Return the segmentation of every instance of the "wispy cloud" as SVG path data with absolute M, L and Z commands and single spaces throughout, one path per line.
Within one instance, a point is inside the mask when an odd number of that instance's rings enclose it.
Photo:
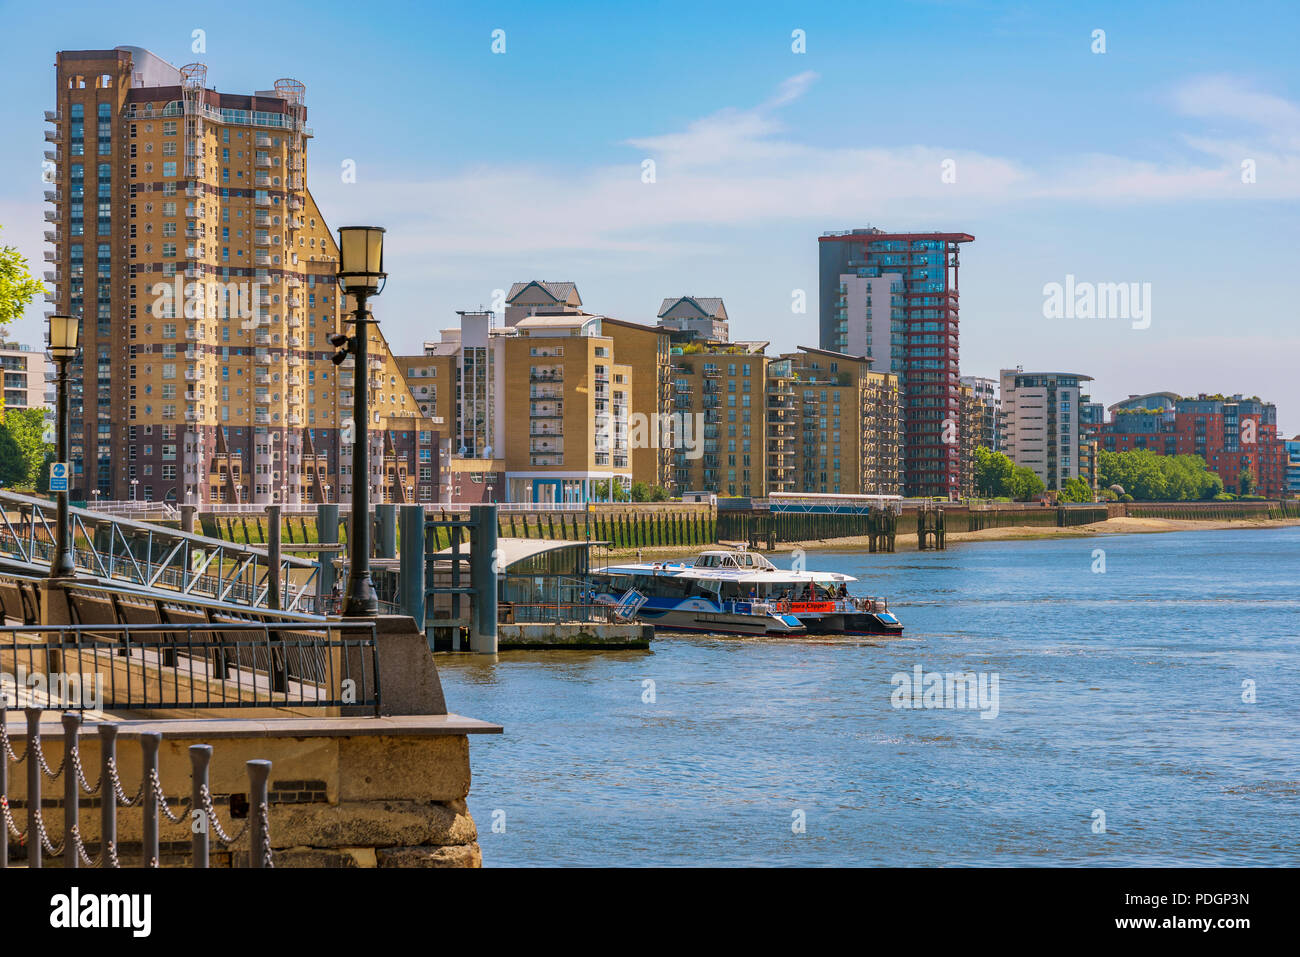
M 1215 126 L 1185 133 L 1183 157 L 1158 161 L 1110 154 L 1066 155 L 1038 163 L 935 144 L 871 145 L 826 148 L 799 141 L 782 122 L 782 114 L 816 91 L 816 73 L 789 76 L 769 97 L 752 107 L 723 109 L 689 122 L 683 129 L 629 138 L 626 163 L 566 166 L 480 165 L 448 177 L 332 189 L 328 205 L 346 217 L 352 207 L 386 217 L 408 235 L 408 248 L 450 257 L 475 256 L 507 248 L 519 252 L 587 252 L 607 258 L 671 249 L 682 252 L 681 234 L 692 229 L 788 222 L 816 224 L 894 220 L 921 224 L 977 214 L 1002 205 L 1049 202 L 1138 203 L 1227 199 L 1255 200 L 1300 198 L 1300 108 L 1289 100 L 1259 91 L 1232 77 L 1197 77 L 1174 91 L 1171 104 L 1178 115 Z M 1240 173 L 1244 159 L 1256 161 L 1258 182 L 1244 186 Z M 642 162 L 655 163 L 655 182 L 642 182 Z M 944 168 L 956 170 L 955 183 L 942 178 Z M 1217 127 L 1219 120 L 1232 120 L 1230 134 Z

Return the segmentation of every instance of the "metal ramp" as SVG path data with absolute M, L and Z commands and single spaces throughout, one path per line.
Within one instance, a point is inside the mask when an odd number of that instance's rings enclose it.
M 266 550 L 86 509 L 70 507 L 74 564 L 80 581 L 153 594 L 184 597 L 256 609 L 267 609 L 273 563 Z M 41 577 L 48 573 L 55 548 L 56 503 L 46 499 L 0 490 L 0 567 L 18 575 Z M 283 612 L 307 611 L 315 600 L 321 565 L 309 559 L 281 555 L 277 566 Z

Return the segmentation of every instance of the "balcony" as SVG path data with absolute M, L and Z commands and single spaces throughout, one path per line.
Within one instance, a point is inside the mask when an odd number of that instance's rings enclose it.
M 302 357 L 296 354 L 289 354 L 287 358 L 289 366 L 294 367 L 302 366 L 303 362 Z
M 304 324 L 300 316 L 290 316 L 287 321 L 288 326 L 291 328 L 296 328 L 301 326 Z
M 258 147 L 270 147 L 272 144 L 271 138 L 268 134 L 257 132 L 255 139 L 255 145 Z
M 58 143 L 62 140 L 59 132 L 54 130 L 47 130 L 44 134 L 45 141 L 52 143 Z
M 188 340 L 196 340 L 200 338 L 199 334 L 196 328 L 190 326 L 185 329 L 184 334 L 184 338 Z
M 254 201 L 256 206 L 263 207 L 271 207 L 271 200 L 269 196 L 256 196 Z
M 563 383 L 563 374 L 562 370 L 535 370 L 530 372 L 529 381 L 533 383 Z
M 202 379 L 201 374 L 196 370 L 188 367 L 185 371 L 184 376 L 185 380 L 194 382 Z
M 268 370 L 260 369 L 256 369 L 254 372 L 254 382 L 258 384 L 269 384 L 271 381 L 271 376 Z
M 255 167 L 269 169 L 272 165 L 271 157 L 260 156 L 255 159 Z
M 44 219 L 48 222 L 58 222 L 59 216 L 58 212 L 51 210 L 46 210 L 44 213 Z
M 268 413 L 262 412 L 254 412 L 254 424 L 270 424 L 271 419 Z
M 274 361 L 272 355 L 268 352 L 263 352 L 256 355 L 256 362 L 265 365 L 269 365 Z
M 271 178 L 268 174 L 255 174 L 254 182 L 256 187 L 271 187 Z
M 255 211 L 254 221 L 256 227 L 269 227 L 271 224 L 271 217 L 269 212 Z
M 273 263 L 270 254 L 261 252 L 257 252 L 254 257 L 255 265 L 260 266 L 268 267 Z

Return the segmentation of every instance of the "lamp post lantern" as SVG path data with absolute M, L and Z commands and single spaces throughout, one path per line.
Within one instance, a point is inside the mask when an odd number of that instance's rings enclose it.
M 81 321 L 79 317 L 52 315 L 49 320 L 49 351 L 58 368 L 57 379 L 57 415 L 56 459 L 70 468 L 70 381 L 68 375 L 68 365 L 77 355 Z M 56 553 L 50 564 L 49 578 L 71 577 L 75 572 L 71 541 L 69 498 L 72 477 L 69 473 L 67 486 L 57 493 Z
M 343 616 L 372 617 L 378 613 L 377 597 L 371 577 L 370 480 L 368 430 L 369 420 L 367 352 L 367 324 L 374 321 L 367 311 L 367 299 L 381 293 L 386 283 L 383 261 L 384 228 L 356 226 L 338 228 L 340 256 L 338 282 L 343 294 L 352 296 L 355 304 L 351 319 L 354 327 L 352 336 L 334 335 L 329 340 L 338 350 L 331 359 L 338 366 L 350 355 L 355 359 L 354 371 L 352 481 L 352 523 L 349 535 L 350 553 L 348 582 L 342 612 Z

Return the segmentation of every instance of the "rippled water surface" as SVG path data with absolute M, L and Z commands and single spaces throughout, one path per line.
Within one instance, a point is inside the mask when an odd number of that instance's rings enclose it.
M 510 652 L 493 661 L 439 654 L 438 662 L 451 711 L 502 723 L 506 734 L 471 738 L 474 779 L 469 800 L 487 865 L 803 865 L 1300 864 L 1300 527 L 960 545 L 943 552 L 872 555 L 830 549 L 809 554 L 808 568 L 844 571 L 860 578 L 856 592 L 887 595 L 906 627 L 906 639 L 879 646 L 855 639 L 813 640 L 660 635 L 649 652 Z M 987 720 L 975 709 L 895 709 L 891 678 L 921 665 L 926 672 L 974 672 L 998 678 L 998 714 Z M 1246 681 L 1254 682 L 1256 703 L 1242 701 Z M 798 811 L 806 822 L 803 834 L 792 831 Z M 1102 548 L 1105 573 L 1092 571 Z M 1106 832 L 1093 832 L 1102 811 Z M 652 680 L 655 700 L 642 701 Z

